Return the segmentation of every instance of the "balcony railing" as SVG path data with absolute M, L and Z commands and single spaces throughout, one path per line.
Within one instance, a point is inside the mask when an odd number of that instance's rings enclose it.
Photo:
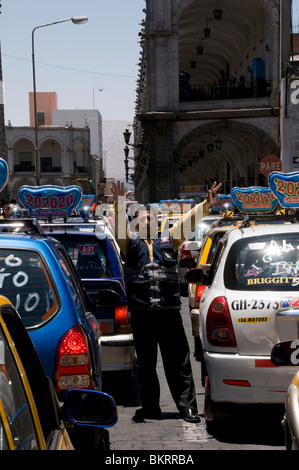
M 265 80 L 259 80 L 252 82 L 248 82 L 242 81 L 238 82 L 231 80 L 224 83 L 214 84 L 202 84 L 198 85 L 194 84 L 180 84 L 180 101 L 194 101 L 217 100 L 245 99 L 252 98 L 270 97 L 271 95 L 272 82 Z
M 35 166 L 31 165 L 23 165 L 19 164 L 21 165 L 14 165 L 14 172 L 34 172 L 35 170 Z M 62 169 L 62 167 L 51 167 L 45 166 L 47 167 L 42 166 L 41 168 L 41 172 L 57 173 L 61 173 Z

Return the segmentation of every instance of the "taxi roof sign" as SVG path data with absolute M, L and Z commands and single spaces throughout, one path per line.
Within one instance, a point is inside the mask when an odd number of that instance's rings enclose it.
M 269 185 L 271 189 L 277 198 L 281 206 L 287 208 L 299 208 L 299 172 L 285 173 L 276 172 L 272 172 L 269 177 Z
M 0 193 L 6 185 L 8 181 L 9 173 L 7 162 L 4 159 L 0 158 Z
M 52 217 L 68 217 L 80 202 L 82 195 L 81 189 L 77 186 L 62 187 L 50 185 L 36 187 L 30 186 L 22 186 L 19 190 L 19 198 L 21 203 L 31 216 L 43 218 Z
M 226 204 L 232 204 L 233 202 L 232 196 L 230 195 L 220 194 L 217 198 L 215 203 L 212 204 L 210 210 L 211 208 L 211 211 L 219 212 L 223 209 L 223 205 Z
M 79 212 L 81 208 L 85 206 L 90 207 L 93 209 L 95 209 L 94 205 L 95 205 L 96 196 L 92 194 L 90 195 L 84 195 L 84 193 L 81 197 L 81 201 L 79 203 L 76 208 L 76 212 Z
M 233 201 L 237 208 L 241 213 L 250 214 L 272 213 L 276 208 L 278 201 L 273 193 L 270 188 L 261 187 L 255 186 L 257 187 L 241 188 L 236 187 L 232 189 L 231 194 Z

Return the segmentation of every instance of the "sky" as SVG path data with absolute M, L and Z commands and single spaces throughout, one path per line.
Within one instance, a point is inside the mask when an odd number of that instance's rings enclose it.
M 143 10 L 146 6 L 146 0 L 1 0 L 0 31 L 4 91 L 5 119 L 6 124 L 10 121 L 13 126 L 29 126 L 29 92 L 33 90 L 32 57 L 32 31 L 36 26 L 77 16 L 88 16 L 88 22 L 82 25 L 75 25 L 71 21 L 37 29 L 34 36 L 36 73 L 36 90 L 45 92 L 56 91 L 59 109 L 99 109 L 103 120 L 118 120 L 132 123 L 134 118 L 138 69 L 141 48 L 138 34 L 142 27 L 140 23 L 145 17 Z M 293 0 L 293 7 L 295 32 L 299 32 L 299 0 Z
M 132 123 L 134 118 L 139 58 L 141 49 L 138 35 L 142 27 L 140 23 L 145 17 L 143 10 L 146 6 L 145 0 L 1 0 L 0 33 L 4 95 L 5 125 L 10 121 L 13 126 L 29 126 L 29 92 L 33 90 L 32 53 L 32 30 L 37 26 L 78 16 L 88 16 L 88 22 L 79 26 L 70 21 L 37 29 L 34 34 L 34 43 L 36 78 L 36 92 L 48 92 L 53 91 L 57 92 L 58 109 L 99 109 L 103 120 L 120 120 Z

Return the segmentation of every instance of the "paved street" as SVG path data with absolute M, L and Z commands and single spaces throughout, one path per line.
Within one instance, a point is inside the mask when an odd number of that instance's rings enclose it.
M 190 424 L 180 419 L 167 385 L 163 369 L 161 358 L 158 359 L 158 370 L 161 387 L 161 400 L 160 404 L 163 415 L 163 420 L 146 420 L 146 422 L 136 422 L 132 419 L 136 411 L 140 406 L 137 372 L 131 384 L 126 387 L 119 378 L 109 379 L 104 377 L 104 390 L 112 394 L 117 402 L 119 417 L 118 422 L 110 431 L 111 451 L 138 451 L 142 450 L 173 451 L 226 450 L 285 450 L 282 428 L 280 422 L 283 409 L 263 407 L 245 410 L 235 418 L 225 422 L 212 431 L 207 430 L 204 418 L 200 424 Z M 193 343 L 187 298 L 183 298 L 183 306 L 182 313 L 191 351 L 193 371 L 196 383 L 199 414 L 203 414 L 204 391 L 200 383 L 200 365 L 193 357 Z

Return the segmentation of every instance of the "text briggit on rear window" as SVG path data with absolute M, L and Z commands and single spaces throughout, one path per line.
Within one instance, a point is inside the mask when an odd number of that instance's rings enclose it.
M 299 280 L 299 238 L 298 234 L 281 235 L 273 237 L 272 235 L 262 237 L 237 241 L 232 248 L 229 254 L 225 270 L 225 282 L 227 287 L 232 289 L 239 290 L 298 290 Z

